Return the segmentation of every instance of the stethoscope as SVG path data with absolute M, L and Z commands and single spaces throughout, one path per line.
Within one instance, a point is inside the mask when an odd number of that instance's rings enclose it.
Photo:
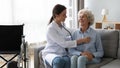
M 68 29 L 66 29 L 64 25 L 62 27 L 70 34 L 71 38 L 72 41 L 73 39 L 72 35 Z
M 73 39 L 72 35 L 68 29 L 66 29 L 64 25 L 61 26 L 68 32 L 71 37 L 71 40 L 73 40 Z M 66 48 L 65 49 L 68 53 L 68 48 Z

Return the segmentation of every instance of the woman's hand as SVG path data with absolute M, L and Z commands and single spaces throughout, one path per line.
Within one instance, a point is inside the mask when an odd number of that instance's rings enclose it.
M 86 37 L 82 39 L 83 41 L 83 43 L 89 43 L 90 41 L 90 37 Z
M 90 42 L 90 37 L 87 37 L 77 40 L 77 44 L 88 43 Z
M 94 57 L 90 52 L 86 51 L 81 53 L 82 56 L 86 56 L 90 62 Z

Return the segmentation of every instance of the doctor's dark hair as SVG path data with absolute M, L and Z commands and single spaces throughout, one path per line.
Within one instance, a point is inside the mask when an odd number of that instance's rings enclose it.
M 52 11 L 52 16 L 48 24 L 49 25 L 53 20 L 54 19 L 56 14 L 58 15 L 63 11 L 67 8 L 66 7 L 60 4 L 56 4 L 58 5 L 55 5 Z

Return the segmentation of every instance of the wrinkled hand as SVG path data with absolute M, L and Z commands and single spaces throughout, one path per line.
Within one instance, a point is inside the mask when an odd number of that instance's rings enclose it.
M 93 56 L 90 52 L 86 51 L 81 53 L 82 56 L 86 56 L 90 62 L 93 58 Z
M 83 43 L 89 43 L 90 41 L 90 37 L 87 37 L 83 38 Z

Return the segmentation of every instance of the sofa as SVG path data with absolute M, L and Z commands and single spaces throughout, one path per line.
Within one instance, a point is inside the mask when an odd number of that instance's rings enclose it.
M 87 65 L 86 64 L 87 68 L 120 68 L 120 30 L 96 30 L 101 36 L 102 43 L 104 51 L 104 55 L 102 59 L 101 63 L 95 64 L 88 64 Z M 41 55 L 41 50 L 44 49 L 45 45 L 44 43 L 43 45 L 41 45 L 37 48 L 34 49 L 34 68 L 45 68 L 43 62 Z

